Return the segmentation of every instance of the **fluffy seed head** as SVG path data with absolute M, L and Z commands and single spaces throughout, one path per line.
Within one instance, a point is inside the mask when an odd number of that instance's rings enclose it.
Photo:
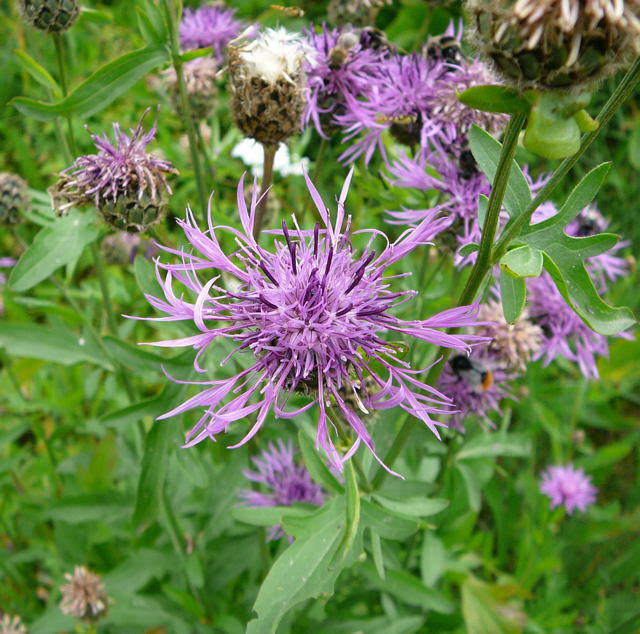
M 505 320 L 502 308 L 499 301 L 492 300 L 482 305 L 479 312 L 479 319 L 489 323 L 478 330 L 491 339 L 486 352 L 505 368 L 509 370 L 525 371 L 527 363 L 531 360 L 532 356 L 537 353 L 541 346 L 542 332 L 541 328 L 530 321 L 527 309 L 524 310 L 515 324 L 510 324 Z
M 35 28 L 49 33 L 65 31 L 72 26 L 77 19 L 79 14 L 79 9 L 77 0 L 19 0 L 18 4 L 21 14 L 26 22 Z
M 409 290 L 392 291 L 392 279 L 405 276 L 386 271 L 416 247 L 427 243 L 441 228 L 437 210 L 390 245 L 377 230 L 353 232 L 344 206 L 351 173 L 338 199 L 337 213 L 333 219 L 309 178 L 306 182 L 324 225 L 302 231 L 293 217 L 293 224 L 272 232 L 274 249 L 266 250 L 252 238 L 257 200 L 256 186 L 248 209 L 245 202 L 243 181 L 239 184 L 237 201 L 243 232 L 230 228 L 239 246 L 229 257 L 222 250 L 217 236 L 223 227 L 198 228 L 191 211 L 181 226 L 193 250 L 172 252 L 180 257 L 180 263 L 159 263 L 159 272 L 166 271 L 163 287 L 166 298 L 147 297 L 154 307 L 166 314 L 158 320 L 192 322 L 199 332 L 193 336 L 155 343 L 165 347 L 193 346 L 197 350 L 195 370 L 206 373 L 205 355 L 222 336 L 236 344 L 228 358 L 248 354 L 250 359 L 238 360 L 245 369 L 227 378 L 198 382 L 206 389 L 162 417 L 172 416 L 196 408 L 205 410 L 187 437 L 187 446 L 218 435 L 236 421 L 246 420 L 253 411 L 257 413 L 256 422 L 237 447 L 255 435 L 272 411 L 279 418 L 292 418 L 317 404 L 317 447 L 322 447 L 337 470 L 362 443 L 374 453 L 373 440 L 360 414 L 398 406 L 424 422 L 437 436 L 437 423 L 430 414 L 451 412 L 450 400 L 417 378 L 421 372 L 398 357 L 397 332 L 412 338 L 468 352 L 471 344 L 487 340 L 476 335 L 447 335 L 440 328 L 475 325 L 475 305 L 450 309 L 425 320 L 403 321 L 393 311 L 416 294 Z M 331 437 L 338 424 L 351 434 L 353 444 L 341 457 Z M 295 393 L 308 403 L 292 412 L 288 405 Z M 342 395 L 351 392 L 357 406 L 350 406 Z M 185 288 L 174 292 L 174 281 Z
M 640 0 L 511 0 L 507 2 L 500 0 L 469 0 L 468 7 L 475 25 L 475 40 L 481 52 L 491 58 L 505 78 L 522 88 L 547 89 L 575 87 L 612 73 L 623 64 L 630 51 L 639 46 L 640 28 Z
M 22 178 L 15 174 L 6 172 L 0 173 L 0 225 L 14 225 L 19 223 L 22 219 L 23 212 L 27 210 L 30 203 L 30 199 L 27 192 L 27 184 Z
M 540 491 L 551 499 L 550 507 L 554 508 L 561 505 L 565 507 L 568 514 L 572 514 L 575 509 L 584 511 L 595 502 L 597 490 L 592 484 L 589 476 L 581 469 L 576 469 L 571 463 L 565 466 L 550 466 L 542 473 L 540 487 Z
M 303 66 L 307 49 L 298 36 L 281 29 L 267 29 L 255 39 L 237 46 L 229 46 L 229 86 L 232 110 L 236 123 L 244 135 L 266 145 L 275 145 L 299 131 L 301 118 L 306 102 L 305 90 L 306 76 Z
M 245 504 L 252 506 L 290 506 L 297 502 L 305 503 L 320 506 L 323 502 L 325 497 L 321 487 L 313 482 L 306 468 L 295 461 L 293 445 L 291 441 L 285 442 L 279 440 L 276 445 L 269 443 L 268 448 L 257 457 L 251 459 L 256 469 L 243 471 L 244 476 L 250 481 L 264 485 L 263 490 L 257 491 L 246 489 L 239 491 L 239 496 Z M 282 527 L 274 526 L 269 529 L 269 540 L 275 539 L 283 536 Z
M 218 64 L 214 58 L 205 57 L 190 61 L 183 66 L 183 74 L 192 117 L 197 122 L 210 116 L 216 105 L 216 98 L 218 91 L 215 81 L 218 73 Z M 176 113 L 181 116 L 182 110 L 180 93 L 175 70 L 171 68 L 162 73 L 171 102 Z
M 110 601 L 100 577 L 83 566 L 76 566 L 73 573 L 64 574 L 68 583 L 61 587 L 62 599 L 59 607 L 64 614 L 68 614 L 88 623 L 94 623 L 106 615 L 108 607 Z
M 113 124 L 115 143 L 111 143 L 106 136 L 91 135 L 98 152 L 77 158 L 74 164 L 59 174 L 60 180 L 50 191 L 56 211 L 62 215 L 71 207 L 94 204 L 108 223 L 117 229 L 132 232 L 140 232 L 159 221 L 166 209 L 167 197 L 172 192 L 166 180 L 167 175 L 178 173 L 169 162 L 146 152 L 146 148 L 155 135 L 157 123 L 147 132 L 142 129 L 142 121 L 128 133 L 123 132 L 117 123 Z

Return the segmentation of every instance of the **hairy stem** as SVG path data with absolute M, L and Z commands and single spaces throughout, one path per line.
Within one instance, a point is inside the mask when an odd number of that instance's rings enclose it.
M 260 194 L 260 201 L 257 206 L 253 229 L 253 236 L 257 241 L 259 238 L 264 220 L 268 198 L 268 190 L 271 184 L 273 173 L 273 169 L 275 154 L 277 150 L 277 145 L 263 144 L 264 161 L 263 164 L 263 175 Z

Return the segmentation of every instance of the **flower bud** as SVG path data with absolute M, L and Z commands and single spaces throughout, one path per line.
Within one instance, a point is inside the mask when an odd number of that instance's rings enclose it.
M 18 6 L 23 19 L 29 24 L 35 28 L 49 33 L 65 31 L 72 26 L 77 19 L 79 14 L 79 9 L 77 0 L 19 0 Z
M 306 76 L 303 67 L 306 54 L 305 47 L 296 36 L 283 29 L 268 29 L 254 40 L 236 47 L 229 47 L 229 66 L 231 105 L 236 123 L 244 135 L 266 145 L 275 145 L 299 131 L 302 114 L 306 104 L 305 88 Z
M 27 191 L 27 183 L 20 177 L 11 173 L 5 172 L 0 174 L 0 225 L 13 225 L 17 224 L 21 221 L 23 212 L 28 208 L 30 201 Z
M 520 88 L 543 89 L 561 89 L 579 86 L 609 75 L 625 63 L 625 58 L 631 49 L 637 48 L 640 31 L 640 2 L 630 0 L 587 2 L 579 0 L 469 0 L 468 6 L 475 28 L 475 41 L 481 53 L 491 58 L 502 75 Z

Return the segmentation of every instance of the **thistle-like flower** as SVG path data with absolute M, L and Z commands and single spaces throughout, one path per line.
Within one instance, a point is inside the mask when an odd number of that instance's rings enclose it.
M 330 0 L 327 10 L 328 19 L 331 24 L 336 27 L 348 24 L 355 26 L 372 26 L 381 7 L 389 3 L 389 0 Z
M 246 470 L 242 472 L 248 480 L 264 485 L 268 492 L 245 489 L 239 491 L 239 496 L 245 504 L 252 506 L 290 506 L 297 502 L 301 502 L 318 506 L 322 505 L 325 497 L 322 488 L 313 482 L 310 475 L 305 467 L 296 463 L 294 448 L 291 441 L 285 443 L 280 439 L 275 447 L 272 442 L 259 456 L 250 458 L 257 470 Z M 269 530 L 269 541 L 284 536 L 281 526 L 272 526 Z
M 61 611 L 88 623 L 94 623 L 106 615 L 110 600 L 99 575 L 90 572 L 85 566 L 76 566 L 73 573 L 65 573 L 65 579 L 69 582 L 60 588 L 62 595 L 60 606 Z
M 26 22 L 35 28 L 50 33 L 57 33 L 65 31 L 73 25 L 79 16 L 79 8 L 77 0 L 19 0 L 18 4 L 21 15 Z
M 243 29 L 243 25 L 234 17 L 236 10 L 228 8 L 222 3 L 204 4 L 196 9 L 185 8 L 179 27 L 180 43 L 183 50 L 189 50 L 208 47 L 212 47 L 218 63 L 223 61 L 225 48 L 234 38 L 238 37 Z
M 218 65 L 215 59 L 208 57 L 203 57 L 191 61 L 183 65 L 183 74 L 187 96 L 194 121 L 200 121 L 208 117 L 214 111 L 218 90 L 215 82 L 218 72 Z M 163 72 L 163 78 L 174 110 L 180 115 L 182 114 L 182 105 L 176 72 L 172 67 Z
M 167 271 L 163 286 L 166 299 L 147 296 L 154 307 L 167 315 L 156 319 L 193 322 L 199 334 L 153 344 L 166 347 L 192 346 L 198 351 L 194 367 L 203 373 L 202 357 L 219 337 L 230 338 L 237 347 L 222 363 L 241 352 L 252 356 L 248 367 L 233 376 L 199 383 L 207 388 L 161 417 L 166 418 L 196 408 L 204 408 L 204 413 L 187 436 L 187 447 L 218 435 L 235 422 L 257 412 L 257 419 L 237 448 L 259 432 L 270 411 L 278 417 L 292 418 L 318 404 L 317 446 L 324 449 L 331 464 L 338 470 L 362 443 L 375 454 L 372 438 L 359 414 L 398 406 L 424 422 L 437 436 L 442 423 L 431 419 L 431 414 L 452 411 L 450 400 L 417 378 L 421 370 L 412 369 L 407 362 L 398 358 L 392 335 L 399 332 L 415 339 L 469 353 L 470 344 L 488 340 L 476 335 L 448 335 L 440 329 L 475 325 L 476 306 L 465 306 L 444 311 L 426 320 L 403 321 L 391 311 L 417 294 L 412 291 L 391 291 L 390 281 L 399 275 L 385 272 L 415 248 L 428 242 L 441 228 L 435 211 L 414 228 L 406 231 L 394 242 L 374 251 L 374 241 L 385 239 L 377 230 L 351 231 L 351 221 L 344 209 L 351 173 L 340 194 L 334 221 L 310 179 L 306 182 L 324 225 L 311 231 L 285 225 L 275 233 L 274 251 L 265 250 L 252 238 L 257 202 L 256 188 L 248 210 L 240 181 L 237 198 L 243 233 L 231 228 L 239 247 L 230 257 L 223 253 L 217 235 L 222 227 L 199 228 L 190 210 L 180 225 L 196 253 L 164 249 L 180 256 L 181 263 L 157 265 Z M 351 429 L 356 439 L 343 457 L 339 455 L 331 435 L 339 424 Z M 287 403 L 295 392 L 307 396 L 308 403 L 296 411 L 287 411 Z M 224 277 L 207 275 L 202 281 L 197 272 L 217 269 Z M 186 288 L 193 300 L 173 289 L 174 280 Z M 352 393 L 358 408 L 348 406 L 342 393 Z M 364 241 L 362 251 L 358 251 L 352 240 Z
M 565 466 L 551 466 L 546 469 L 541 476 L 540 491 L 551 500 L 551 508 L 563 505 L 569 515 L 576 509 L 584 511 L 595 502 L 597 490 L 592 484 L 589 476 L 581 469 L 576 469 L 571 463 Z
M 19 176 L 15 174 L 3 171 L 0 175 L 0 225 L 14 225 L 19 223 L 22 219 L 23 212 L 29 208 L 30 200 L 27 191 L 28 184 Z
M 106 136 L 91 135 L 98 153 L 78 157 L 71 166 L 60 173 L 58 182 L 50 191 L 56 211 L 63 214 L 72 206 L 94 204 L 107 222 L 117 229 L 132 232 L 141 232 L 158 221 L 166 209 L 167 197 L 172 191 L 166 180 L 167 175 L 177 173 L 170 162 L 147 153 L 146 148 L 156 134 L 157 122 L 145 134 L 141 121 L 128 135 L 122 131 L 117 123 L 113 124 L 115 144 L 111 143 Z
M 355 99 L 368 92 L 372 85 L 371 79 L 375 74 L 381 61 L 386 55 L 388 51 L 364 47 L 360 41 L 360 34 L 353 30 L 328 29 L 324 24 L 318 33 L 312 28 L 305 33 L 306 40 L 313 53 L 313 63 L 307 64 L 308 84 L 309 91 L 308 102 L 303 115 L 303 122 L 306 127 L 311 120 L 321 136 L 326 137 L 327 129 L 337 125 L 333 117 L 345 111 L 345 96 Z
M 504 369 L 525 372 L 527 364 L 541 347 L 542 333 L 540 326 L 532 323 L 529 318 L 528 309 L 524 309 L 519 318 L 514 324 L 510 324 L 505 320 L 501 304 L 495 300 L 491 300 L 480 307 L 479 319 L 487 323 L 479 329 L 481 333 L 492 339 L 487 349 L 487 354 L 498 362 Z
M 467 4 L 475 22 L 475 41 L 480 51 L 492 59 L 503 76 L 520 87 L 539 89 L 576 87 L 615 72 L 634 48 L 638 50 L 640 35 L 640 0 L 518 0 L 507 2 L 500 0 L 469 0 Z
M 4 614 L 0 620 L 0 634 L 27 634 L 27 629 L 19 616 L 15 615 Z
M 255 39 L 229 48 L 229 88 L 231 95 L 231 107 L 236 123 L 245 136 L 252 138 L 265 145 L 271 146 L 276 145 L 299 131 L 306 100 L 305 92 L 306 78 L 304 67 L 307 49 L 299 36 L 281 29 L 267 29 Z
M 492 357 L 487 348 L 475 349 L 471 355 L 457 354 L 451 357 L 444 369 L 439 381 L 438 387 L 440 391 L 451 399 L 457 411 L 453 414 L 450 420 L 450 427 L 464 433 L 464 420 L 471 415 L 475 415 L 481 423 L 491 427 L 495 426 L 490 417 L 491 413 L 501 414 L 500 401 L 506 397 L 511 396 L 505 385 L 509 377 L 496 359 Z

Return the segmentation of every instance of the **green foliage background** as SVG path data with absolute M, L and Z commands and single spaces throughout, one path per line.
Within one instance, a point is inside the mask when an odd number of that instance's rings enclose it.
M 250 457 L 273 439 L 311 430 L 312 415 L 292 423 L 272 420 L 249 448 L 225 450 L 243 431 L 234 427 L 226 441 L 180 450 L 183 433 L 193 422 L 190 416 L 152 424 L 153 419 L 184 397 L 186 389 L 167 382 L 159 369 L 161 361 L 175 377 L 190 377 L 192 351 L 172 357 L 142 350 L 134 344 L 172 336 L 172 327 L 118 319 L 118 332 L 107 336 L 99 285 L 89 253 L 81 250 L 57 275 L 22 293 L 5 291 L 0 339 L 0 610 L 21 615 L 33 634 L 73 631 L 77 622 L 59 612 L 59 587 L 74 565 L 86 565 L 103 576 L 113 603 L 97 630 L 111 633 L 164 632 L 243 632 L 257 609 L 260 619 L 249 631 L 270 631 L 266 623 L 279 606 L 300 599 L 284 616 L 277 632 L 418 632 L 631 634 L 640 630 L 640 503 L 638 447 L 640 436 L 640 342 L 612 338 L 610 358 L 599 361 L 600 381 L 588 383 L 570 363 L 532 364 L 493 432 L 470 422 L 466 435 L 452 435 L 440 442 L 418 424 L 397 467 L 408 480 L 387 479 L 377 498 L 361 500 L 362 521 L 349 556 L 338 565 L 332 558 L 338 545 L 333 534 L 353 493 L 348 490 L 313 516 L 286 515 L 285 526 L 297 541 L 264 543 L 264 527 L 274 520 L 237 509 L 236 490 L 247 485 L 242 473 Z M 53 43 L 44 35 L 25 28 L 11 6 L 0 6 L 0 169 L 20 173 L 32 187 L 33 210 L 16 234 L 0 232 L 0 254 L 17 256 L 43 226 L 53 227 L 47 245 L 61 238 L 45 192 L 65 165 L 52 124 L 23 116 L 6 102 L 19 94 L 46 100 L 47 92 L 24 71 L 13 51 L 22 48 L 56 77 Z M 565 184 L 565 193 L 593 166 L 611 159 L 613 167 L 598 200 L 599 207 L 631 244 L 624 252 L 632 258 L 640 246 L 640 115 L 633 100 L 624 106 Z M 132 0 L 92 3 L 67 37 L 72 86 L 111 59 L 145 45 L 135 23 Z M 228 153 L 241 137 L 233 127 L 222 84 L 222 96 L 211 125 L 209 188 L 217 190 L 215 219 L 235 224 L 235 187 L 244 167 Z M 411 51 L 459 15 L 459 6 L 406 0 L 383 8 L 377 23 L 397 45 Z M 538 492 L 538 475 L 547 464 L 571 461 L 587 470 L 599 489 L 598 502 L 588 513 L 567 517 Z M 358 166 L 347 204 L 358 226 L 381 226 L 383 210 L 430 202 L 409 191 L 390 189 L 375 165 Z M 163 96 L 155 151 L 161 151 L 182 173 L 172 183 L 171 213 L 179 218 L 188 203 L 197 208 L 197 194 L 181 123 Z M 95 133 L 110 132 L 111 121 L 130 128 L 160 97 L 144 79 L 106 108 L 73 126 L 80 152 L 93 151 L 84 124 Z M 108 275 L 116 313 L 152 315 L 141 290 L 152 291 L 156 283 L 150 262 L 139 256 L 131 267 L 109 266 Z M 449 260 L 428 280 L 438 253 L 417 253 L 401 266 L 424 273 L 420 309 L 425 315 L 450 306 L 462 283 Z M 296 28 L 325 19 L 324 3 L 305 3 L 305 19 L 283 18 L 263 0 L 233 2 L 244 20 Z M 291 177 L 274 182 L 282 216 L 310 214 L 303 178 Z M 335 138 L 317 172 L 318 187 L 328 201 L 338 192 L 347 171 L 337 163 L 338 142 Z M 636 265 L 611 291 L 611 302 L 639 308 Z M 378 447 L 388 447 L 400 423 L 395 412 L 384 412 L 374 423 Z M 309 131 L 291 142 L 293 153 L 316 159 L 319 138 Z M 121 360 L 136 398 L 132 405 L 117 378 L 110 354 Z M 540 173 L 554 167 L 520 149 L 518 158 Z M 181 239 L 170 218 L 158 233 L 175 244 Z M 601 88 L 591 109 L 594 113 L 615 85 L 615 78 Z M 315 476 L 321 471 L 308 450 L 304 461 Z M 305 586 L 296 573 L 320 570 Z M 434 352 L 411 349 L 413 359 Z M 261 585 L 273 563 L 271 584 Z M 380 507 L 391 511 L 383 522 Z

